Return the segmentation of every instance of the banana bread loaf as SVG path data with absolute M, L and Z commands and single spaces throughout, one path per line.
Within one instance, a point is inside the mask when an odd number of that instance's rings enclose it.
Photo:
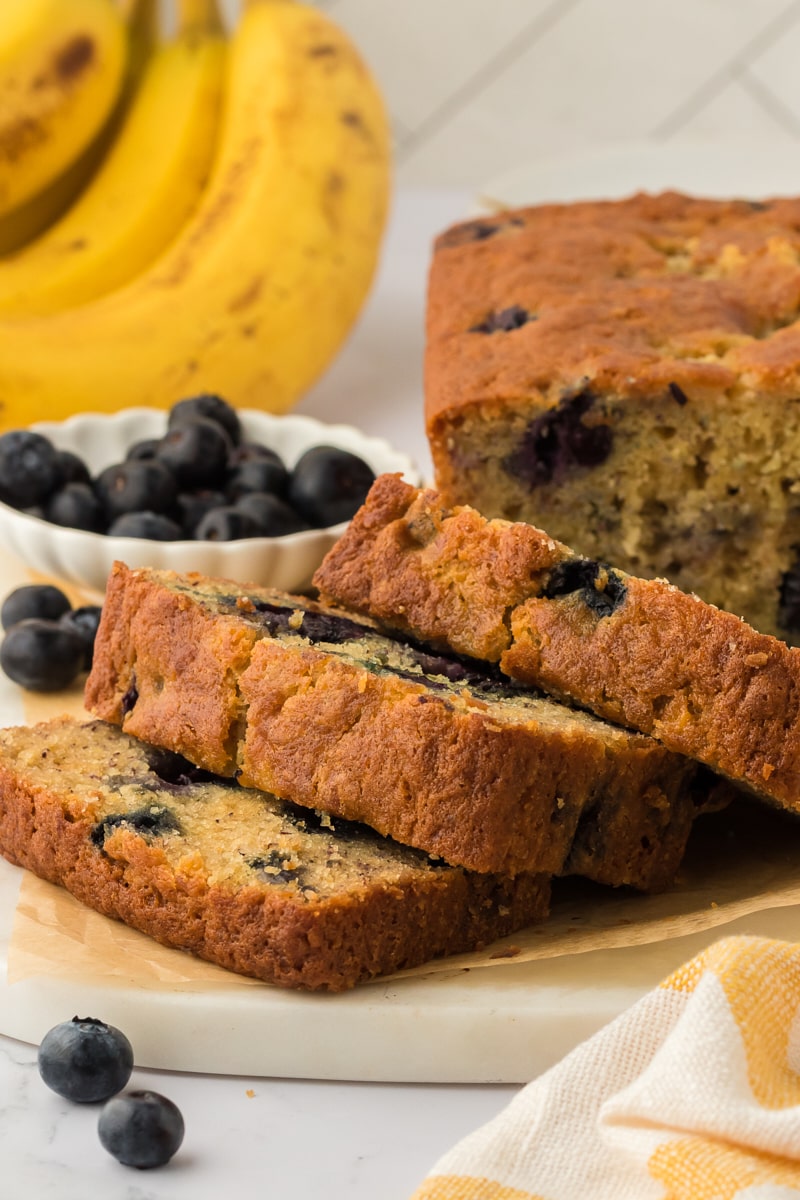
M 167 946 L 183 949 L 230 970 L 284 986 L 339 991 L 389 971 L 422 963 L 436 956 L 473 949 L 547 916 L 549 877 L 524 873 L 512 878 L 462 871 L 382 838 L 369 829 L 347 822 L 318 820 L 313 812 L 197 770 L 180 757 L 142 743 L 101 722 L 82 723 L 66 718 L 34 726 L 0 730 L 0 851 L 7 859 L 68 890 L 86 905 L 146 933 Z
M 655 736 L 671 749 L 699 761 L 765 799 L 800 813 L 800 651 L 755 630 L 738 618 L 664 582 L 635 579 L 612 566 L 582 557 L 529 524 L 486 519 L 470 507 L 447 508 L 435 492 L 413 489 L 396 476 L 380 476 L 340 541 L 330 550 L 314 581 L 328 602 L 338 602 L 436 646 L 495 662 L 511 677 L 577 703 L 614 722 Z
M 497 669 L 444 656 L 379 633 L 372 623 L 269 589 L 116 565 L 110 577 L 86 692 L 87 708 L 136 736 L 180 753 L 196 764 L 309 807 L 369 824 L 381 833 L 474 871 L 580 873 L 600 882 L 657 890 L 673 880 L 695 814 L 713 801 L 689 761 L 667 751 L 654 740 L 631 734 L 505 682 Z
M 426 359 L 426 421 L 438 488 L 448 504 L 469 504 L 487 516 L 528 521 L 585 555 L 645 578 L 662 577 L 743 618 L 758 629 L 797 644 L 800 633 L 800 198 L 762 202 L 701 200 L 669 192 L 619 200 L 533 207 L 457 226 L 437 239 L 430 275 Z

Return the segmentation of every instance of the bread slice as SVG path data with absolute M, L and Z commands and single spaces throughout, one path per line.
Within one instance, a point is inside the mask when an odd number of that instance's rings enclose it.
M 585 707 L 609 720 L 658 738 L 666 747 L 699 761 L 761 797 L 800 813 L 800 651 L 755 630 L 738 618 L 660 580 L 646 581 L 577 554 L 530 524 L 486 519 L 470 507 L 447 508 L 435 492 L 411 488 L 397 476 L 380 476 L 342 539 L 332 548 L 314 579 L 323 596 L 380 620 L 405 633 L 456 652 L 497 663 L 508 676 Z
M 471 870 L 509 874 L 520 872 L 581 873 L 599 882 L 657 889 L 673 880 L 695 815 L 709 799 L 693 765 L 651 740 L 619 729 L 505 682 L 495 668 L 464 662 L 379 633 L 373 624 L 273 590 L 116 564 L 110 578 L 85 696 L 89 710 L 136 736 L 185 755 L 191 762 L 314 809 L 368 824 L 381 833 Z
M 34 726 L 0 730 L 0 853 L 50 882 L 60 884 L 88 906 L 148 934 L 165 945 L 182 949 L 233 971 L 285 986 L 338 991 L 387 972 L 423 963 L 436 956 L 474 949 L 546 916 L 549 900 L 549 877 L 525 873 L 512 878 L 466 872 L 389 841 L 360 825 L 317 819 L 312 812 L 193 768 L 185 759 L 137 741 L 109 724 L 65 718 Z

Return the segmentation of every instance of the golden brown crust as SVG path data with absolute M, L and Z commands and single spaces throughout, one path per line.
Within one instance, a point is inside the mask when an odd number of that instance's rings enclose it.
M 151 588 L 145 576 L 130 572 L 122 563 L 115 563 L 108 580 L 103 608 L 105 620 L 98 632 L 92 669 L 87 680 L 85 698 L 87 709 L 106 721 L 125 725 L 126 731 L 147 740 L 162 721 L 172 726 L 180 719 L 180 728 L 174 731 L 187 757 L 201 754 L 205 768 L 220 774 L 232 774 L 236 764 L 230 740 L 237 715 L 236 676 L 248 662 L 257 634 L 250 626 L 233 622 L 215 624 L 212 631 L 207 614 L 182 595 Z M 179 718 L 171 697 L 179 685 L 185 700 Z M 131 685 L 136 689 L 140 703 L 135 703 Z M 146 711 L 147 723 L 140 720 Z M 224 711 L 225 722 L 218 718 Z
M 549 899 L 549 878 L 522 874 L 515 879 L 470 873 L 455 869 L 406 871 L 395 881 L 383 883 L 376 872 L 363 885 L 346 887 L 318 901 L 303 899 L 285 889 L 253 885 L 225 886 L 211 879 L 204 863 L 202 840 L 188 847 L 177 867 L 156 841 L 149 843 L 130 826 L 118 826 L 99 847 L 91 836 L 98 820 L 115 809 L 114 743 L 128 741 L 118 730 L 99 728 L 97 738 L 67 719 L 40 726 L 0 732 L 0 852 L 8 859 L 65 888 L 89 907 L 131 925 L 167 946 L 179 948 L 234 971 L 283 986 L 339 991 L 389 971 L 420 964 L 435 956 L 477 948 L 546 915 Z M 41 745 L 74 743 L 77 772 L 88 757 L 94 769 L 103 753 L 109 783 L 97 778 L 94 795 L 78 797 L 66 774 L 42 781 L 33 760 Z M 100 751 L 86 743 L 101 739 Z
M 349 607 L 428 642 L 476 658 L 497 662 L 510 643 L 509 614 L 527 596 L 531 580 L 541 580 L 567 549 L 529 525 L 497 521 L 489 524 L 473 509 L 463 506 L 448 510 L 434 490 L 413 490 L 397 475 L 380 475 L 372 486 L 367 502 L 355 515 L 348 528 L 316 572 L 314 582 L 324 599 Z M 441 554 L 442 537 L 446 538 L 448 551 L 446 561 Z M 475 539 L 481 539 L 481 555 L 474 554 Z
M 472 870 L 505 873 L 564 870 L 575 840 L 585 845 L 580 867 L 591 879 L 652 889 L 663 887 L 674 877 L 697 806 L 691 788 L 692 765 L 657 745 L 546 702 L 509 712 L 489 696 L 429 683 L 400 669 L 376 670 L 356 644 L 354 658 L 297 637 L 275 637 L 249 620 L 245 595 L 257 605 L 262 590 L 225 585 L 243 606 L 220 613 L 207 608 L 203 581 L 197 578 L 194 604 L 180 576 L 117 567 L 108 595 L 86 695 L 90 709 L 136 736 L 178 752 L 207 769 L 237 772 L 240 781 L 309 807 L 368 824 L 385 835 Z M 124 712 L 119 700 L 135 683 L 137 696 Z M 231 636 L 242 625 L 251 641 L 246 662 L 242 650 L 246 639 Z M 394 644 L 382 639 L 381 654 Z
M 463 653 L 499 657 L 502 669 L 512 677 L 588 707 L 599 715 L 657 737 L 669 748 L 701 762 L 761 796 L 800 812 L 800 652 L 662 581 L 642 581 L 577 556 L 530 525 L 485 520 L 476 513 L 441 508 L 434 492 L 418 492 L 396 477 L 381 480 L 374 490 L 382 511 L 391 490 L 395 514 L 405 501 L 406 515 L 384 526 L 360 512 L 314 579 L 325 599 L 353 606 L 424 639 L 430 637 Z M 526 546 L 530 568 L 510 590 L 483 587 L 470 565 L 482 566 L 490 554 L 503 558 L 506 547 Z M 413 541 L 403 529 L 423 506 L 436 533 L 423 547 Z M 486 628 L 506 633 L 490 644 L 483 633 Z M 473 611 L 475 635 L 458 613 Z M 538 540 L 543 553 L 537 558 L 531 544 Z
M 797 395 L 800 384 L 800 199 L 777 199 L 764 203 L 697 199 L 672 192 L 613 201 L 537 206 L 454 227 L 438 238 L 430 275 L 426 361 L 426 414 L 429 433 L 435 441 L 443 417 L 449 421 L 474 404 L 509 406 L 534 394 L 548 396 L 589 383 L 598 390 L 634 398 L 662 394 L 672 382 L 695 396 L 724 393 L 738 382 L 781 397 Z M 513 333 L 513 349 L 507 337 L 472 332 L 489 317 L 517 305 L 534 317 Z

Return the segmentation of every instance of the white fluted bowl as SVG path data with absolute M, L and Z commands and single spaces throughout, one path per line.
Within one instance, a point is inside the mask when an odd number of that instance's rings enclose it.
M 272 538 L 253 538 L 227 542 L 193 541 L 159 542 L 145 539 L 112 537 L 58 526 L 0 503 L 0 545 L 13 552 L 33 570 L 95 593 L 103 593 L 112 563 L 118 559 L 133 567 L 167 568 L 181 572 L 194 571 L 242 582 L 261 583 L 289 592 L 305 588 L 327 551 L 342 534 L 348 523 Z M 419 484 L 419 474 L 411 460 L 381 439 L 368 436 L 348 425 L 328 425 L 302 415 L 275 416 L 253 410 L 239 410 L 244 440 L 261 442 L 275 450 L 290 469 L 306 450 L 318 444 L 336 445 L 362 457 L 376 473 L 399 472 L 411 483 Z M 111 414 L 77 414 L 62 422 L 38 422 L 29 428 L 48 436 L 56 447 L 78 453 L 94 476 L 105 467 L 123 460 L 129 446 L 136 441 L 163 436 L 168 415 L 162 410 L 134 408 Z

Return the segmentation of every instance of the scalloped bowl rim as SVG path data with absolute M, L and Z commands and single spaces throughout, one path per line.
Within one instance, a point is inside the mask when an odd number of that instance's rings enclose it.
M 10 548 L 28 567 L 100 593 L 113 561 L 136 559 L 134 565 L 145 565 L 143 559 L 151 554 L 155 567 L 241 578 L 240 570 L 226 571 L 224 563 L 260 551 L 262 559 L 272 551 L 272 574 L 281 577 L 277 585 L 282 591 L 307 585 L 314 570 L 327 550 L 345 531 L 349 521 L 301 531 L 281 537 L 255 537 L 226 542 L 207 542 L 190 539 L 162 542 L 141 538 L 110 538 L 105 534 L 63 527 L 17 509 L 0 501 L 0 543 Z M 421 476 L 413 461 L 383 438 L 365 433 L 346 423 L 328 424 L 303 414 L 274 415 L 254 409 L 238 409 L 246 439 L 280 443 L 275 447 L 289 467 L 311 445 L 333 444 L 360 454 L 377 473 L 398 472 L 410 483 L 419 484 Z M 59 448 L 74 448 L 91 436 L 94 445 L 79 450 L 93 474 L 120 459 L 119 447 L 158 434 L 166 428 L 168 410 L 141 406 L 110 413 L 80 412 L 60 421 L 36 421 L 26 428 L 50 437 Z M 55 559 L 63 560 L 70 549 L 83 551 L 84 558 L 94 549 L 98 560 L 92 569 L 66 570 L 50 565 Z M 102 452 L 102 431 L 112 429 L 117 438 Z M 257 568 L 246 582 L 271 583 Z M 183 561 L 193 549 L 198 564 L 190 566 Z M 297 571 L 291 572 L 292 552 L 297 552 Z M 164 562 L 172 556 L 180 560 L 175 563 Z M 25 533 L 35 544 L 26 543 Z M 58 546 L 65 554 L 55 554 Z

